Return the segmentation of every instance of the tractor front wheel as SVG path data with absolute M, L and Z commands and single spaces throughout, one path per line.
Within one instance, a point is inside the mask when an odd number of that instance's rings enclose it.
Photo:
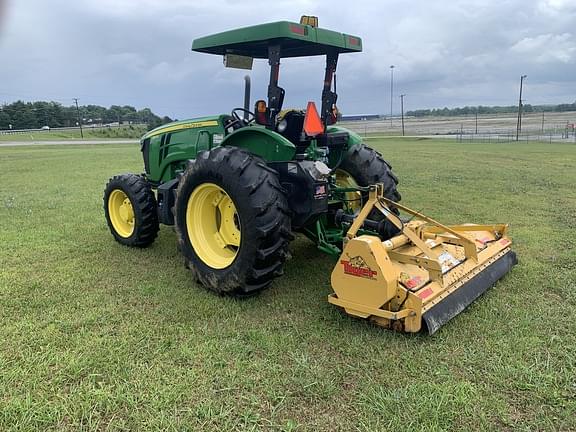
M 246 295 L 256 293 L 269 285 L 274 278 L 282 274 L 284 263 L 288 254 L 288 244 L 291 238 L 290 221 L 287 201 L 276 172 L 267 166 L 264 160 L 241 149 L 233 147 L 219 147 L 199 153 L 196 159 L 190 163 L 179 182 L 175 207 L 176 227 L 180 249 L 184 256 L 187 266 L 202 285 L 221 294 Z
M 156 198 L 147 181 L 141 176 L 133 174 L 122 174 L 111 178 L 106 186 L 103 199 L 105 215 L 109 228 L 116 241 L 124 245 L 138 247 L 146 247 L 153 243 L 159 230 Z

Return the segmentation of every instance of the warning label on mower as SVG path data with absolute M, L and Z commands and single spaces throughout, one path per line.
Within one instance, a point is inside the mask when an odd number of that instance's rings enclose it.
M 360 256 L 356 256 L 348 259 L 349 260 L 341 260 L 340 263 L 343 267 L 344 273 L 351 276 L 360 277 L 368 279 L 375 279 L 377 272 L 371 269 L 366 263 L 364 259 Z

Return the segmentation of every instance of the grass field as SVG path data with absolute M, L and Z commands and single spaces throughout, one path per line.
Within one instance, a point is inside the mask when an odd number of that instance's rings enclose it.
M 293 242 L 285 276 L 260 296 L 242 301 L 219 297 L 194 285 L 182 263 L 172 228 L 163 227 L 155 244 L 147 250 L 131 250 L 114 243 L 104 221 L 101 197 L 107 178 L 117 173 L 143 170 L 138 145 L 9 147 L 0 149 L 0 233 L 1 237 L 0 268 L 0 430 L 208 430 L 308 430 L 312 431 L 357 430 L 576 430 L 576 162 L 576 146 L 556 144 L 463 145 L 452 141 L 416 140 L 370 140 L 396 168 L 405 204 L 446 222 L 509 222 L 520 262 L 506 278 L 432 337 L 397 334 L 347 317 L 326 302 L 333 262 L 302 237 Z
M 107 139 L 128 138 L 139 139 L 146 131 L 146 125 L 132 125 L 127 126 L 104 128 L 84 128 L 83 131 L 84 138 L 82 138 L 79 130 L 58 130 L 40 131 L 27 133 L 9 134 L 0 134 L 0 143 L 3 141 L 49 141 L 53 140 L 84 139 Z

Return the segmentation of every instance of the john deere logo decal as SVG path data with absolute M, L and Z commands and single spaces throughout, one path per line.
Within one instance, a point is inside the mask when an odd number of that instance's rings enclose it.
M 366 263 L 364 259 L 360 256 L 356 256 L 351 258 L 348 256 L 349 260 L 342 260 L 339 262 L 343 265 L 344 273 L 353 276 L 360 277 L 368 279 L 375 279 L 377 272 L 371 269 Z

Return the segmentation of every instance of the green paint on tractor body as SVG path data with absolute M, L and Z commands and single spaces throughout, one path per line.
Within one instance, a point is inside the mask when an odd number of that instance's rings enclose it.
M 339 210 L 351 215 L 355 211 L 346 194 L 350 195 L 350 189 L 337 184 L 335 172 L 347 164 L 357 187 L 357 193 L 367 197 L 367 186 L 376 179 L 391 180 L 388 174 L 389 166 L 370 149 L 366 150 L 359 135 L 335 124 L 338 116 L 335 76 L 339 54 L 362 51 L 362 41 L 359 37 L 295 22 L 281 21 L 232 30 L 196 39 L 191 46 L 194 51 L 224 56 L 227 67 L 251 68 L 253 59 L 267 59 L 270 67 L 270 77 L 266 100 L 258 99 L 250 112 L 249 78 L 247 77 L 244 108 L 236 108 L 230 113 L 173 122 L 154 129 L 142 137 L 141 144 L 147 180 L 157 192 L 160 222 L 170 225 L 175 223 L 175 216 L 172 212 L 179 180 L 202 151 L 211 151 L 220 146 L 241 148 L 261 158 L 268 167 L 260 162 L 262 169 L 274 169 L 290 207 L 291 229 L 305 234 L 323 251 L 336 256 L 340 253 L 340 248 L 347 224 L 336 219 Z M 324 79 L 318 81 L 322 86 L 320 111 L 310 102 L 316 125 L 320 122 L 324 131 L 306 128 L 308 113 L 304 110 L 283 110 L 284 90 L 279 84 L 280 58 L 324 55 L 326 59 Z M 394 200 L 395 186 L 391 184 L 389 190 Z M 378 166 L 367 166 L 375 160 Z
M 281 135 L 260 125 L 252 125 L 229 132 L 225 131 L 224 122 L 231 116 L 221 115 L 220 116 L 196 118 L 167 124 L 153 130 L 144 135 L 141 140 L 141 148 L 147 159 L 146 168 L 149 180 L 154 183 L 159 183 L 171 180 L 179 173 L 183 171 L 188 160 L 195 159 L 197 154 L 202 151 L 211 149 L 220 145 L 229 145 L 243 148 L 269 161 L 289 161 L 294 157 L 296 149 L 295 145 Z
M 142 137 L 141 142 L 148 177 L 151 182 L 157 184 L 171 180 L 184 170 L 188 160 L 195 159 L 199 151 L 208 150 L 220 145 L 229 145 L 244 148 L 268 161 L 288 161 L 293 159 L 296 153 L 296 145 L 268 125 L 250 124 L 231 132 L 226 129 L 226 122 L 230 121 L 230 115 L 221 115 L 197 118 L 170 123 L 156 128 Z M 341 53 L 358 52 L 362 51 L 362 42 L 361 38 L 347 34 L 287 21 L 280 21 L 231 30 L 193 40 L 192 50 L 200 52 L 221 55 L 234 54 L 257 58 L 268 58 L 270 45 L 280 46 L 279 58 L 319 55 L 337 55 Z M 356 134 L 350 133 L 350 144 L 362 141 Z M 326 132 L 346 131 L 342 128 L 330 126 Z M 340 156 L 334 153 L 328 159 L 335 164 Z M 276 107 L 276 114 L 280 111 L 281 105 Z M 311 140 L 311 144 L 315 145 L 315 140 Z M 309 150 L 308 155 L 314 154 Z

